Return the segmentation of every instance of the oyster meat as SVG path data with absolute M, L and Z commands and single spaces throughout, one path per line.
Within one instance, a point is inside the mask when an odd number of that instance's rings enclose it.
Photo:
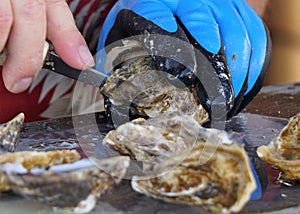
M 29 170 L 25 168 L 22 164 L 17 162 L 11 163 L 7 163 L 1 166 L 1 170 L 6 181 L 14 192 L 23 196 L 52 206 L 56 209 L 78 213 L 88 213 L 94 208 L 100 196 L 104 194 L 107 190 L 118 184 L 124 176 L 129 165 L 129 157 L 114 157 L 112 158 L 97 160 L 83 159 L 67 164 L 54 165 L 50 167 L 36 167 Z
M 6 123 L 0 125 L 0 153 L 11 152 L 15 151 L 18 141 L 19 134 L 23 124 L 24 120 L 24 114 L 22 113 L 20 113 L 10 121 L 9 121 Z
M 35 151 L 26 151 L 11 153 L 7 153 L 0 155 L 0 165 L 6 164 L 9 163 L 18 163 L 22 165 L 26 170 L 30 170 L 35 167 L 49 167 L 53 165 L 69 163 L 76 161 L 80 159 L 80 155 L 77 151 L 73 150 L 62 150 L 60 151 L 37 152 Z M 7 181 L 1 172 L 0 173 L 0 192 L 3 191 L 7 191 L 11 190 L 11 188 Z
M 131 184 L 134 190 L 143 194 L 169 202 L 187 204 L 201 207 L 206 210 L 211 212 L 222 213 L 237 212 L 241 210 L 250 198 L 251 194 L 256 189 L 256 183 L 251 170 L 248 157 L 242 145 L 235 140 L 234 135 L 221 130 L 203 128 L 190 116 L 186 115 L 181 112 L 170 112 L 147 120 L 141 119 L 137 119 L 122 125 L 107 135 L 103 142 L 117 150 L 121 153 L 130 155 L 133 158 L 148 164 L 152 164 L 151 174 L 144 176 L 133 176 Z
M 263 160 L 279 168 L 283 173 L 283 178 L 290 180 L 300 180 L 300 113 L 289 119 L 288 123 L 279 134 L 279 135 L 272 140 L 268 146 L 262 146 L 258 147 L 257 152 L 258 156 Z
M 120 117 L 124 117 L 126 122 L 132 119 L 139 117 L 149 118 L 157 116 L 165 112 L 181 111 L 191 116 L 201 124 L 208 120 L 208 115 L 200 103 L 193 86 L 188 87 L 178 80 L 176 81 L 177 87 L 169 82 L 177 79 L 168 74 L 157 69 L 153 62 L 153 59 L 145 53 L 145 54 L 137 58 L 136 54 L 130 58 L 128 53 L 132 53 L 131 49 L 143 49 L 142 45 L 138 42 L 129 40 L 124 47 L 116 47 L 111 50 L 111 52 L 117 52 L 115 61 L 122 62 L 115 70 L 112 70 L 112 74 L 107 80 L 101 90 L 101 92 L 106 98 L 106 104 L 105 106 L 109 116 L 118 125 L 123 123 L 116 122 Z M 123 58 L 121 60 L 117 58 Z M 126 55 L 125 60 L 124 55 Z

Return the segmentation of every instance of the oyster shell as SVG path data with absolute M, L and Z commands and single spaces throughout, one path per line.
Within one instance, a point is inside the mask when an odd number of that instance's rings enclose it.
M 283 173 L 283 178 L 290 180 L 300 180 L 300 113 L 289 119 L 288 123 L 279 134 L 279 135 L 272 140 L 269 145 L 265 146 L 258 147 L 257 152 L 258 156 L 263 160 L 269 163 L 278 167 Z
M 63 150 L 61 151 L 54 151 L 42 152 L 30 151 L 26 151 L 11 153 L 7 153 L 0 155 L 0 165 L 2 165 L 8 163 L 20 163 L 25 169 L 29 170 L 35 167 L 49 167 L 53 165 L 69 163 L 76 161 L 80 159 L 80 155 L 77 151 L 73 150 Z M 3 191 L 9 191 L 11 188 L 7 181 L 1 172 L 0 173 L 0 192 Z
M 18 141 L 18 137 L 24 121 L 24 114 L 22 113 L 20 113 L 10 121 L 9 121 L 6 123 L 0 125 L 0 153 L 11 152 L 15 151 Z
M 139 42 L 129 40 L 124 47 L 116 47 L 111 50 L 111 52 L 117 52 L 115 61 L 120 62 L 115 70 L 112 71 L 112 75 L 108 78 L 101 90 L 101 92 L 106 98 L 106 109 L 109 115 L 116 124 L 116 120 L 112 114 L 114 114 L 118 117 L 125 117 L 124 122 L 139 117 L 155 117 L 165 112 L 181 111 L 193 117 L 201 124 L 208 120 L 208 115 L 200 103 L 193 86 L 186 86 L 177 79 L 178 88 L 169 82 L 171 81 L 175 82 L 176 78 L 164 72 L 158 70 L 155 66 L 152 58 L 145 54 L 139 57 L 136 56 L 136 52 L 134 52 L 135 55 L 130 58 L 130 49 L 136 50 L 138 47 L 141 52 L 142 46 Z M 125 122 L 118 123 L 117 121 L 117 126 Z
M 107 190 L 118 184 L 124 176 L 129 165 L 129 157 L 114 157 L 107 159 L 90 161 L 89 159 L 82 159 L 72 163 L 59 165 L 54 165 L 49 168 L 33 168 L 29 170 L 23 167 L 22 163 L 9 163 L 2 165 L 1 169 L 5 178 L 14 192 L 23 196 L 52 206 L 56 209 L 60 209 L 77 213 L 88 213 L 94 208 L 100 196 L 104 194 Z
M 160 162 L 165 158 L 175 153 L 180 153 L 184 150 L 187 151 L 192 148 L 197 139 L 198 129 L 198 123 L 194 120 L 190 120 L 191 117 L 179 112 L 172 112 L 163 114 L 157 117 L 146 120 L 143 118 L 139 118 L 120 126 L 115 130 L 110 131 L 103 140 L 103 144 L 109 146 L 123 155 L 128 155 L 133 159 L 141 161 L 145 164 L 154 164 Z
M 240 211 L 250 198 L 251 194 L 256 189 L 256 184 L 250 166 L 248 157 L 243 147 L 234 139 L 234 135 L 230 135 L 224 131 L 203 128 L 191 117 L 180 112 L 164 113 L 158 117 L 147 120 L 141 119 L 134 120 L 125 124 L 110 132 L 105 138 L 103 142 L 117 150 L 121 153 L 130 155 L 133 158 L 148 164 L 152 164 L 151 173 L 146 176 L 134 176 L 131 183 L 133 189 L 143 194 L 169 202 L 186 204 L 198 206 L 211 212 L 223 213 L 236 212 Z

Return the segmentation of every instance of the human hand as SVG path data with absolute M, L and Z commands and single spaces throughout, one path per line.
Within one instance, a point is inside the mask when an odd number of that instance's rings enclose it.
M 190 42 L 199 50 L 212 58 L 215 56 L 225 55 L 226 59 L 224 63 L 227 64 L 231 74 L 231 79 L 228 84 L 232 84 L 233 89 L 234 105 L 228 109 L 228 118 L 237 113 L 250 102 L 262 86 L 265 74 L 268 67 L 271 55 L 271 45 L 268 33 L 263 22 L 247 3 L 242 0 L 188 0 L 190 1 L 178 0 L 174 1 L 168 0 L 119 0 L 110 12 L 103 26 L 99 41 L 98 50 L 102 49 L 108 45 L 114 42 L 127 37 L 149 33 L 154 34 L 168 35 L 174 37 Z M 167 63 L 162 63 L 158 62 L 158 64 L 168 64 L 168 68 L 164 67 L 163 70 L 176 75 L 183 70 L 178 63 Z M 177 52 L 168 45 L 169 53 L 176 53 L 178 59 L 183 58 L 188 58 L 192 59 L 191 53 L 187 52 Z M 198 94 L 204 106 L 210 112 L 210 108 L 207 93 Z M 147 48 L 154 53 L 168 42 L 162 41 L 159 45 Z M 219 73 L 224 71 L 218 70 Z
M 48 39 L 54 46 L 56 52 L 66 63 L 75 68 L 82 69 L 89 67 L 93 59 L 84 39 L 75 25 L 72 14 L 65 0 L 0 0 L 0 53 L 5 47 L 7 52 L 7 56 L 2 69 L 3 80 L 5 85 L 8 90 L 14 93 L 19 93 L 27 89 L 30 85 L 36 74 L 41 68 L 43 61 L 43 50 L 45 40 Z

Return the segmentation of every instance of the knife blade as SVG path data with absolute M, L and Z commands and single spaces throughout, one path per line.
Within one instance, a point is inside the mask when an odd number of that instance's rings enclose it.
M 43 68 L 50 70 L 54 72 L 82 82 L 91 85 L 101 88 L 104 84 L 108 76 L 106 74 L 99 71 L 94 68 L 90 68 L 85 70 L 79 70 L 71 67 L 64 62 L 51 47 L 50 48 L 46 56 L 44 63 Z

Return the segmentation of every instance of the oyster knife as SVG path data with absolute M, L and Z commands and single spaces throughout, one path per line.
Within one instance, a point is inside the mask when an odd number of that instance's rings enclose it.
M 90 68 L 85 70 L 78 70 L 67 65 L 58 55 L 54 50 L 53 46 L 46 41 L 45 40 L 43 57 L 44 59 L 44 63 L 42 67 L 43 68 L 50 70 L 54 72 L 85 83 L 101 88 L 104 84 L 108 76 L 104 73 L 99 71 L 94 68 Z M 7 53 L 5 48 L 0 54 L 0 64 L 1 66 L 4 62 L 6 58 Z
M 78 80 L 87 84 L 95 86 L 101 88 L 104 84 L 108 76 L 104 73 L 95 69 L 96 68 L 91 68 L 84 70 L 78 70 L 67 65 L 57 54 L 54 50 L 50 44 L 50 46 L 49 51 L 48 51 L 44 61 L 43 68 L 47 69 L 62 75 L 66 76 L 75 80 Z

